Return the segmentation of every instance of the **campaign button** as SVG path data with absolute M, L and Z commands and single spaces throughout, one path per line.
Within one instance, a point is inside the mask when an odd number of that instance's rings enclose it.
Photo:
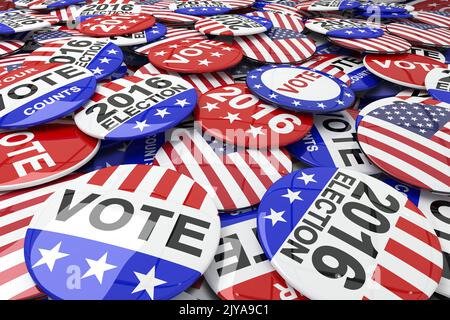
M 414 19 L 422 23 L 424 23 L 435 26 L 450 28 L 450 9 L 449 12 L 431 11 L 433 12 L 427 11 L 418 11 L 412 12 Z
M 441 48 L 450 47 L 450 30 L 446 28 L 428 25 L 429 24 L 415 23 L 409 23 L 392 23 L 387 25 L 387 31 L 392 34 L 407 40 L 414 44 Z
M 294 7 L 297 9 L 305 11 L 314 12 L 340 11 L 354 9 L 360 7 L 361 3 L 357 1 L 347 0 L 315 0 L 303 2 Z
M 17 8 L 27 8 L 33 10 L 43 10 L 47 9 L 50 10 L 68 6 L 71 5 L 79 3 L 84 2 L 84 0 L 19 0 L 15 2 L 15 4 Z
M 7 73 L 0 76 L 0 128 L 9 129 L 25 128 L 57 119 L 74 111 L 83 105 L 91 97 L 95 90 L 96 86 L 95 78 L 91 72 L 81 67 L 74 65 L 65 65 L 57 63 L 51 63 L 32 66 L 26 66 Z
M 308 299 L 294 289 L 275 271 L 265 255 L 257 237 L 257 211 L 249 211 L 251 212 L 234 215 L 222 215 L 221 220 L 221 236 L 218 249 L 211 264 L 206 272 L 204 276 L 209 285 L 220 298 L 224 300 L 304 300 Z
M 24 247 L 24 240 L 27 228 L 35 212 L 40 211 L 43 204 L 53 192 L 60 189 L 67 181 L 79 176 L 79 174 L 72 174 L 55 181 L 41 186 L 24 190 L 3 193 L 0 197 L 0 223 L 3 231 L 0 236 L 0 255 L 2 258 L 2 281 L 0 284 L 0 296 L 2 300 L 16 300 L 33 299 L 45 297 L 45 294 L 39 290 L 29 274 L 25 266 L 25 261 L 23 253 Z
M 355 102 L 355 94 L 346 84 L 334 77 L 325 73 L 308 68 L 289 65 L 269 65 L 254 70 L 249 73 L 247 79 L 247 85 L 252 92 L 264 100 L 291 110 L 302 112 L 319 113 L 323 113 L 337 111 L 350 107 Z
M 155 23 L 153 26 L 142 31 L 124 35 L 116 36 L 112 36 L 109 38 L 111 42 L 119 46 L 133 46 L 145 44 L 157 40 L 161 38 L 165 35 L 167 31 L 167 27 L 160 23 Z
M 136 14 L 141 13 L 142 7 L 133 1 L 125 0 L 127 1 L 119 0 L 99 0 L 86 5 L 80 8 L 77 13 L 76 18 L 77 22 L 79 23 L 89 18 L 96 16 L 108 15 L 117 14 Z
M 0 58 L 0 76 L 10 72 L 19 68 L 24 64 L 22 63 L 26 60 L 24 59 L 29 56 L 29 53 L 21 53 L 19 54 L 14 54 L 4 57 Z
M 229 7 L 221 1 L 175 1 L 174 6 L 175 4 L 175 12 L 178 13 L 189 15 L 208 16 L 222 14 L 227 13 L 233 9 Z
M 415 0 L 410 3 L 410 5 L 413 5 L 416 11 L 423 11 L 421 10 L 428 11 L 429 11 L 450 12 L 450 8 L 448 0 Z
M 32 39 L 41 45 L 54 41 L 59 40 L 70 40 L 74 37 L 84 36 L 79 31 L 75 29 L 71 29 L 66 26 L 51 26 L 53 27 L 44 28 L 34 31 L 32 35 Z
M 309 132 L 313 121 L 312 116 L 289 111 L 267 104 L 251 93 L 247 86 L 243 82 L 220 87 L 209 91 L 200 97 L 198 106 L 195 110 L 195 120 L 199 122 L 203 130 L 209 134 L 223 141 L 239 146 L 256 148 L 284 146 L 301 139 Z
M 411 49 L 411 44 L 407 41 L 401 38 L 387 34 L 383 34 L 385 35 L 375 38 L 365 39 L 346 39 L 334 37 L 327 38 L 334 44 L 348 49 L 353 50 L 360 52 L 377 54 L 397 54 L 404 53 Z
M 265 2 L 259 7 L 254 5 L 254 7 L 265 11 L 280 13 L 289 14 L 287 15 L 298 17 L 308 16 L 309 17 L 307 12 L 303 11 L 304 12 L 300 12 L 294 7 L 299 3 L 292 1 L 280 1 L 276 3 L 269 3 Z M 257 3 L 256 1 L 255 4 Z
M 450 103 L 450 70 L 447 68 L 437 68 L 430 71 L 426 76 L 425 81 L 425 85 L 427 90 L 432 97 L 443 102 Z
M 264 196 L 258 210 L 257 230 L 265 253 L 274 267 L 287 282 L 310 299 L 371 300 L 424 300 L 429 298 L 435 291 L 441 278 L 443 263 L 441 246 L 430 222 L 415 205 L 401 193 L 375 178 L 352 170 L 331 168 L 310 168 L 293 172 L 274 183 Z
M 141 14 L 116 14 L 97 16 L 85 20 L 80 23 L 77 28 L 80 32 L 89 36 L 100 37 L 104 37 L 124 35 L 142 31 L 153 26 L 156 21 L 154 17 L 148 14 L 139 13 Z
M 53 16 L 57 18 L 58 18 L 60 23 L 66 23 L 68 27 L 72 27 L 75 28 L 76 26 L 76 18 L 78 14 L 79 9 L 83 6 L 79 5 L 71 5 L 66 7 L 53 10 L 49 12 L 49 15 Z
M 214 200 L 219 210 L 226 211 L 244 208 L 258 204 L 267 189 L 277 180 L 292 171 L 292 163 L 289 156 L 285 150 L 275 148 L 267 149 L 247 149 L 224 143 L 206 134 L 202 134 L 195 129 L 177 129 L 172 134 L 171 140 L 167 142 L 160 148 L 155 157 L 154 164 L 167 167 L 183 173 L 191 177 L 206 189 Z
M 120 165 L 88 173 L 72 181 L 49 197 L 41 211 L 32 219 L 25 237 L 25 261 L 30 274 L 39 287 L 53 299 L 74 300 L 78 299 L 95 300 L 159 300 L 172 298 L 192 285 L 204 272 L 212 260 L 217 248 L 220 235 L 220 222 L 215 205 L 202 187 L 191 179 L 172 170 L 155 166 L 135 165 Z
M 370 38 L 374 38 L 382 36 L 384 32 L 381 28 L 377 28 L 376 25 L 372 26 L 363 20 L 353 19 L 325 18 L 316 18 L 312 19 L 308 19 L 305 24 L 305 27 L 312 31 L 325 35 L 340 38 L 353 38 L 357 39 Z
M 123 61 L 123 54 L 121 49 L 116 45 L 105 38 L 97 39 L 89 37 L 75 37 L 74 39 L 70 39 L 57 40 L 46 44 L 32 52 L 26 59 L 24 65 L 27 66 L 33 66 L 44 63 L 50 63 L 54 62 L 73 65 L 83 67 L 91 71 L 98 81 L 112 74 L 120 66 Z
M 144 77 L 128 76 L 98 86 L 96 92 L 89 102 L 83 106 L 82 110 L 76 114 L 74 118 L 77 125 L 83 132 L 99 139 L 128 140 L 162 132 L 175 126 L 192 113 L 197 101 L 197 96 L 193 87 L 186 80 L 170 75 L 158 74 L 160 75 L 148 75 Z
M 413 6 L 407 4 L 391 3 L 388 1 L 384 2 L 376 1 L 369 1 L 366 3 L 362 3 L 358 9 L 359 10 L 365 10 L 366 12 L 370 12 L 375 13 L 373 12 L 386 13 L 399 13 L 410 12 L 414 10 Z
M 416 47 L 412 47 L 409 52 L 410 53 L 419 55 L 434 59 L 438 61 L 443 63 L 447 63 L 447 60 L 444 54 L 439 51 L 430 49 L 428 48 Z
M 220 71 L 234 66 L 242 60 L 243 55 L 241 49 L 220 41 L 210 40 L 195 40 L 187 39 L 185 40 L 180 40 L 171 44 L 163 44 L 153 47 L 148 56 L 149 61 L 155 66 L 166 70 L 185 73 L 199 73 Z
M 21 49 L 25 44 L 26 43 L 20 40 L 0 40 L 0 57 L 1 57 L 12 54 L 17 51 Z
M 73 123 L 51 123 L 44 126 L 38 126 L 22 131 L 6 132 L 0 133 L 1 163 L 2 174 L 0 178 L 0 191 L 4 191 L 13 190 L 35 186 L 51 181 L 64 176 L 76 170 L 85 164 L 95 155 L 98 150 L 99 144 L 98 140 L 85 135 Z
M 151 11 L 151 14 L 158 20 L 156 21 L 162 22 L 166 24 L 176 26 L 174 25 L 182 26 L 186 26 L 194 24 L 197 21 L 201 19 L 201 17 L 200 17 L 189 15 L 178 13 L 167 10 L 159 10 L 157 11 Z
M 390 13 L 386 12 L 376 13 L 377 17 L 381 19 L 406 19 L 413 18 L 412 14 L 406 11 L 404 12 L 394 13 Z M 370 10 L 366 11 L 357 11 L 357 15 L 368 18 L 372 18 L 374 16 L 374 12 Z
M 433 99 L 417 97 L 413 99 L 392 98 L 397 99 L 397 103 L 385 104 L 381 102 L 364 114 L 358 125 L 357 132 L 357 138 L 363 151 L 373 163 L 385 172 L 399 180 L 414 186 L 433 191 L 445 193 L 450 193 L 450 174 L 448 169 L 450 161 L 448 134 L 450 123 L 450 105 Z M 414 102 L 418 100 L 424 102 Z
M 138 139 L 132 140 L 126 148 L 123 159 L 123 164 L 134 164 L 132 163 L 151 165 L 153 163 L 155 156 L 159 149 L 166 141 L 165 137 L 165 133 L 159 133 L 159 134 L 148 136 L 142 139 Z
M 271 22 L 274 28 L 278 28 L 291 30 L 301 32 L 304 30 L 304 25 L 303 20 L 301 16 L 286 13 L 269 11 L 255 11 L 246 14 L 246 16 L 259 17 L 265 18 Z
M 204 34 L 212 35 L 233 36 L 251 35 L 264 32 L 272 28 L 272 24 L 270 20 L 262 17 L 231 14 L 219 15 L 202 18 L 195 23 L 195 29 Z
M 310 132 L 303 139 L 288 146 L 287 149 L 293 156 L 311 166 L 320 167 L 331 167 L 352 169 L 359 172 L 371 175 L 381 171 L 371 163 L 362 151 L 356 139 L 356 128 L 355 121 L 358 114 L 357 110 L 348 109 L 335 113 L 330 113 L 314 116 L 314 124 Z
M 100 142 L 100 146 L 99 150 L 95 156 L 85 165 L 77 171 L 83 173 L 89 172 L 116 165 L 125 164 L 123 161 L 126 152 L 130 141 L 118 141 L 104 140 Z
M 233 42 L 236 47 L 241 48 L 246 57 L 264 63 L 291 63 L 300 62 L 308 59 L 314 54 L 316 47 L 314 43 L 310 38 L 303 34 L 293 30 L 277 28 L 273 28 L 267 32 L 254 35 L 237 37 L 233 38 Z
M 369 71 L 381 78 L 400 85 L 416 89 L 425 89 L 425 77 L 430 71 L 436 68 L 446 68 L 447 65 L 430 58 L 414 54 L 406 53 L 405 54 L 393 55 L 368 55 L 364 57 L 364 64 Z
M 59 22 L 59 19 L 50 15 L 38 14 L 32 13 L 27 10 L 11 10 L 9 11 L 4 11 L 0 12 L 0 34 L 13 34 L 23 32 L 36 30 L 41 28 L 46 27 Z

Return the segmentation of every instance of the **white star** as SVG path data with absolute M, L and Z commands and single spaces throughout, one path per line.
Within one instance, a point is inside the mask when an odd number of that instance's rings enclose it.
M 287 189 L 287 194 L 282 195 L 282 197 L 288 198 L 290 202 L 291 203 L 292 203 L 296 200 L 303 200 L 299 195 L 301 191 L 294 192 L 289 189 Z
M 239 113 L 234 114 L 232 113 L 227 112 L 227 116 L 223 117 L 224 119 L 228 119 L 230 123 L 230 124 L 234 122 L 236 120 L 243 120 L 239 117 Z
M 102 283 L 103 277 L 105 272 L 112 269 L 117 268 L 117 266 L 110 264 L 106 263 L 108 253 L 106 252 L 102 257 L 97 260 L 94 260 L 86 258 L 86 260 L 90 267 L 87 271 L 82 277 L 82 279 L 91 276 L 95 276 L 101 285 Z
M 327 107 L 326 106 L 324 103 L 318 103 L 317 106 L 323 109 Z
M 36 267 L 44 264 L 48 266 L 49 270 L 52 271 L 55 264 L 56 260 L 63 258 L 70 255 L 59 251 L 62 242 L 59 242 L 58 244 L 51 249 L 50 250 L 46 249 L 39 249 L 39 251 L 42 256 L 40 260 L 35 263 L 32 267 L 34 268 Z
M 255 85 L 254 86 L 255 89 L 260 89 L 261 87 L 261 85 L 259 84 L 257 84 Z
M 94 69 L 89 70 L 92 71 L 93 74 L 102 74 L 104 70 L 99 68 L 100 67 L 97 67 Z
M 166 52 L 164 51 L 158 51 L 160 52 L 156 52 L 155 55 L 156 56 L 162 56 L 166 54 Z
M 219 109 L 219 106 L 218 108 L 217 103 L 207 103 L 206 105 L 201 108 L 207 109 L 210 112 L 215 109 Z
M 277 97 L 277 95 L 273 93 L 268 96 L 272 99 L 278 98 Z
M 112 60 L 110 59 L 109 59 L 105 57 L 103 58 L 101 58 L 100 61 L 101 63 L 105 63 L 110 64 L 108 63 Z
M 189 105 L 190 103 L 186 101 L 187 99 L 180 100 L 176 99 L 177 103 L 176 101 L 175 105 L 179 105 L 183 108 L 185 105 Z
M 250 125 L 250 129 L 245 132 L 249 132 L 251 133 L 253 137 L 257 137 L 259 135 L 265 135 L 265 134 L 262 130 L 262 126 L 258 127 L 253 127 L 255 126 Z
M 151 125 L 146 124 L 146 120 L 145 120 L 141 122 L 140 121 L 136 121 L 136 125 L 132 128 L 135 129 L 139 129 L 142 133 L 145 127 L 149 127 Z
M 127 28 L 127 26 L 120 26 L 119 29 L 122 30 L 126 30 Z
M 169 114 L 171 113 L 167 112 L 167 108 L 163 108 L 165 109 L 157 109 L 157 112 L 153 115 L 157 115 L 161 117 L 162 118 L 164 118 L 164 116 Z
M 343 105 L 344 103 L 344 101 L 340 100 L 335 101 L 340 105 Z
M 271 209 L 270 208 L 271 214 L 264 217 L 266 219 L 270 219 L 272 222 L 272 227 L 276 225 L 276 223 L 280 221 L 282 222 L 286 222 L 286 220 L 282 217 L 285 212 L 285 211 L 276 212 L 275 210 Z
M 297 100 L 295 100 L 291 103 L 294 104 L 296 106 L 300 105 L 301 103 Z
M 298 177 L 297 179 L 299 180 L 303 180 L 306 186 L 310 182 L 316 182 L 314 183 L 318 182 L 313 178 L 315 174 L 308 175 L 303 172 L 300 173 L 302 173 L 302 177 Z
M 211 62 L 209 60 L 205 59 L 201 60 L 197 60 L 199 61 L 199 65 L 203 65 L 208 66 Z
M 178 48 L 178 45 L 177 44 L 173 44 L 168 47 L 170 48 Z
M 139 292 L 145 290 L 149 296 L 153 301 L 154 297 L 154 288 L 160 285 L 167 283 L 167 282 L 161 279 L 156 278 L 155 273 L 155 267 L 153 267 L 147 274 L 137 273 L 139 272 L 134 272 L 135 276 L 139 279 L 139 283 L 132 292 L 133 293 Z
M 223 56 L 224 55 L 219 52 L 215 52 L 210 54 L 212 55 L 210 56 L 219 57 Z
M 352 95 L 349 93 L 345 93 L 343 94 L 347 97 L 351 97 Z
M 349 31 L 344 32 L 348 34 L 353 34 L 353 32 L 349 30 Z
M 227 51 L 232 51 L 232 48 L 230 47 L 224 47 L 220 49 Z
M 112 50 L 108 50 L 108 54 L 116 54 L 119 52 L 114 49 L 110 49 Z

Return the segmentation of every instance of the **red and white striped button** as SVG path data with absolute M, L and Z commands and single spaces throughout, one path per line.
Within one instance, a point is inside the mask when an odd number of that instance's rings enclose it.
M 293 30 L 298 32 L 302 32 L 304 30 L 304 26 L 302 18 L 300 15 L 296 15 L 279 12 L 265 11 L 257 11 L 246 14 L 252 16 L 256 16 L 265 18 L 271 21 L 273 25 L 273 27 L 278 28 Z M 268 6 L 265 6 L 264 9 L 266 10 Z
M 425 11 L 414 11 L 416 12 L 412 12 L 414 19 L 420 22 L 435 26 L 445 27 L 450 28 L 450 13 L 441 12 L 437 11 L 433 12 Z
M 375 38 L 367 39 L 347 39 L 332 37 L 327 37 L 332 43 L 345 48 L 361 52 L 369 53 L 390 54 L 397 54 L 406 52 L 411 49 L 411 44 L 407 41 L 401 38 L 392 35 L 384 34 L 383 36 Z
M 0 41 L 0 57 L 2 56 L 9 55 L 13 53 L 23 47 L 25 43 L 23 41 L 17 40 L 2 40 L 4 41 Z
M 441 48 L 445 48 L 450 47 L 450 30 L 446 28 L 433 26 L 427 24 L 413 23 L 394 23 L 386 25 L 388 32 L 394 35 L 402 38 L 414 44 L 436 47 Z
M 336 55 L 332 54 L 324 54 L 322 55 L 314 55 L 311 59 L 306 62 L 299 64 L 299 66 L 306 67 L 329 74 L 342 81 L 350 86 L 351 82 L 350 78 L 347 74 L 345 68 L 350 71 L 351 68 L 345 65 L 345 63 L 339 66 L 332 63 L 342 61 L 345 56 Z

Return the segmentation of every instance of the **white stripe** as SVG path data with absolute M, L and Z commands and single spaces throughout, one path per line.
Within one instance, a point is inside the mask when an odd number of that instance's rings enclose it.
M 35 284 L 32 279 L 30 275 L 27 273 L 8 282 L 0 286 L 0 300 L 7 300 L 12 298 L 13 297 L 18 295 L 35 286 Z
M 24 238 L 27 230 L 28 228 L 28 226 L 8 233 L 0 237 L 0 247 L 11 244 L 12 243 L 20 240 Z
M 252 163 L 257 163 L 259 167 L 257 170 L 260 170 L 260 174 L 263 174 L 263 172 L 267 175 L 272 182 L 274 182 L 280 178 L 281 176 L 279 172 L 275 169 L 273 165 L 267 158 L 265 154 L 260 151 L 253 149 L 249 149 L 247 150 L 248 154 L 252 157 Z
M 294 49 L 286 40 L 282 39 L 277 41 L 278 43 L 279 44 L 283 46 L 294 61 L 298 61 L 303 60 L 303 57 L 298 54 L 297 53 L 295 49 L 299 49 L 299 50 L 303 55 L 304 53 L 304 49 L 301 45 L 301 44 L 296 48 Z M 292 60 L 286 57 L 289 60 L 282 60 L 288 62 Z M 304 56 L 308 56 L 307 54 Z
M 435 234 L 434 228 L 429 219 L 413 211 L 412 211 L 405 207 L 405 208 L 402 209 L 404 213 L 404 217 L 411 222 L 420 227 L 433 234 Z
M 132 166 L 119 166 L 108 178 L 105 183 L 108 187 L 108 189 L 112 190 L 119 189 L 119 188 L 122 184 L 124 182 L 125 178 L 129 176 L 130 172 L 134 169 L 135 166 L 131 165 Z
M 2 272 L 22 263 L 25 261 L 23 248 L 20 248 L 15 251 L 10 253 L 5 256 L 0 258 L 0 272 Z
M 156 167 L 151 166 L 149 172 L 144 176 L 142 180 L 136 188 L 136 191 L 142 192 L 148 195 L 150 195 L 154 190 L 157 184 L 160 183 L 161 178 L 164 174 L 164 170 L 160 170 L 154 169 Z
M 173 170 L 176 170 L 175 166 L 174 166 L 169 157 L 163 148 L 160 148 L 156 154 L 155 156 L 155 160 L 157 160 L 158 164 L 158 165 L 169 168 Z
M 286 61 L 286 62 L 290 61 L 285 54 L 274 41 L 264 34 L 259 34 L 261 35 L 257 35 L 257 39 L 261 39 L 260 42 L 265 42 L 276 55 L 280 61 Z M 268 61 L 275 61 L 271 56 L 269 60 L 268 58 Z M 257 47 L 259 51 L 262 46 L 261 44 Z
M 368 288 L 364 295 L 370 300 L 401 300 L 401 298 L 389 290 L 382 286 L 377 282 L 371 279 L 370 280 L 371 282 L 369 283 Z M 367 276 L 371 278 L 371 275 Z
M 195 182 L 190 178 L 184 175 L 180 175 L 175 184 L 172 188 L 166 200 L 170 203 L 178 203 L 183 204 L 190 191 L 192 186 Z M 164 184 L 164 181 L 160 181 L 160 183 Z
M 292 170 L 292 162 L 291 160 L 282 150 L 278 149 L 270 149 L 271 154 L 278 160 L 287 171 L 291 172 Z
M 16 211 L 9 214 L 1 217 L 0 220 L 0 227 L 2 227 L 18 221 L 28 217 L 32 216 L 37 212 L 35 211 L 39 210 L 42 205 L 42 203 L 30 207 L 26 208 L 25 208 L 19 211 Z

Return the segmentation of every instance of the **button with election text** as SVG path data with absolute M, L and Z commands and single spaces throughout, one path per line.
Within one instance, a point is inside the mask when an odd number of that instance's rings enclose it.
M 194 28 L 204 34 L 212 35 L 233 36 L 251 35 L 264 32 L 273 27 L 271 21 L 265 18 L 256 16 L 249 16 L 234 14 L 229 14 L 225 15 L 221 15 L 206 17 L 196 22 Z
M 129 76 L 112 81 L 98 86 L 96 92 L 89 103 L 85 104 L 82 110 L 75 115 L 75 122 L 82 131 L 89 135 L 100 139 L 127 140 L 158 133 L 173 127 L 192 113 L 197 101 L 197 95 L 194 88 L 186 80 L 170 75 L 158 74 L 160 75 L 147 75 L 143 77 Z
M 44 63 L 55 62 L 80 66 L 90 70 L 98 81 L 112 74 L 120 66 L 123 61 L 123 54 L 121 49 L 107 38 L 98 39 L 89 37 L 76 37 L 73 39 L 57 40 L 46 44 L 32 52 L 26 59 L 24 65 L 27 66 L 33 66 Z
M 190 176 L 206 189 L 213 198 L 219 210 L 227 211 L 245 208 L 258 204 L 267 189 L 278 179 L 292 171 L 292 162 L 288 154 L 285 150 L 275 148 L 267 149 L 246 149 L 224 143 L 206 134 L 202 134 L 196 130 L 190 129 L 178 129 L 172 133 L 171 140 L 165 143 L 155 156 L 154 164 L 171 168 Z
M 346 39 L 334 37 L 327 38 L 334 44 L 342 47 L 360 52 L 368 53 L 391 54 L 398 54 L 407 52 L 411 48 L 411 44 L 407 41 L 401 38 L 387 34 L 384 34 L 383 36 L 375 38 L 365 39 Z
M 327 18 L 315 18 L 306 20 L 305 27 L 312 31 L 325 35 L 340 38 L 353 38 L 357 39 L 370 38 L 374 38 L 382 36 L 384 32 L 381 28 L 377 28 L 375 25 L 371 26 L 365 20 L 351 19 Z
M 242 50 L 220 41 L 210 40 L 194 40 L 188 39 L 170 44 L 164 44 L 153 47 L 148 56 L 149 61 L 155 66 L 166 70 L 185 73 L 199 73 L 220 71 L 234 66 L 242 60 L 243 55 Z
M 291 30 L 301 32 L 304 30 L 304 26 L 302 18 L 295 15 L 284 13 L 279 12 L 263 11 L 256 11 L 245 14 L 246 16 L 261 17 L 267 19 L 272 22 L 273 27 L 278 28 Z
M 174 5 L 175 9 L 174 12 L 189 15 L 208 16 L 222 14 L 227 13 L 233 9 L 231 8 L 221 1 L 216 1 L 191 0 L 187 1 L 175 1 Z
M 24 249 L 24 240 L 27 228 L 35 212 L 39 212 L 42 206 L 51 194 L 62 187 L 67 181 L 79 176 L 81 174 L 72 174 L 55 181 L 38 187 L 10 192 L 0 195 L 0 225 L 2 225 L 3 231 L 0 236 L 0 241 L 2 245 L 0 248 L 0 255 L 3 261 L 8 263 L 3 264 L 2 273 L 2 280 L 0 283 L 0 297 L 4 300 L 19 300 L 40 298 L 46 296 L 39 289 L 29 274 L 25 266 Z
M 100 1 L 95 1 L 80 8 L 77 12 L 76 19 L 78 23 L 83 21 L 94 16 L 108 15 L 115 14 L 134 14 L 141 13 L 142 7 L 133 1 L 125 0 L 98 0 Z
M 435 11 L 431 12 L 427 11 L 420 11 L 412 12 L 414 19 L 422 23 L 423 23 L 435 26 L 444 27 L 450 28 L 450 6 L 449 8 L 449 12 L 443 12 Z
M 331 112 L 345 109 L 353 105 L 355 98 L 354 92 L 343 82 L 332 76 L 325 73 L 308 68 L 289 65 L 269 65 L 254 70 L 249 73 L 247 77 L 247 85 L 252 92 L 264 100 L 294 111 L 317 113 Z
M 314 124 L 309 134 L 301 140 L 288 146 L 287 150 L 298 159 L 306 163 L 311 166 L 320 167 L 332 167 L 350 169 L 370 175 L 381 171 L 371 163 L 362 151 L 356 139 L 356 130 L 355 121 L 358 114 L 357 110 L 348 109 L 343 111 L 314 116 Z
M 80 32 L 89 36 L 102 37 L 124 35 L 142 31 L 153 26 L 156 21 L 154 17 L 148 14 L 139 13 L 141 14 L 117 14 L 97 16 L 85 20 L 80 23 L 77 28 Z
M 251 147 L 274 147 L 287 145 L 303 138 L 310 130 L 313 122 L 312 115 L 302 114 L 289 111 L 269 105 L 251 93 L 247 86 L 243 82 L 216 88 L 200 96 L 198 106 L 195 111 L 195 118 L 200 124 L 203 130 L 209 134 L 223 141 L 240 146 Z
M 375 178 L 352 170 L 331 168 L 309 168 L 296 171 L 282 178 L 272 185 L 264 196 L 258 209 L 258 221 L 257 228 L 262 247 L 274 267 L 287 282 L 310 299 L 369 300 L 424 300 L 429 298 L 437 288 L 442 273 L 443 263 L 441 247 L 437 237 L 429 221 L 408 198 L 393 188 Z M 354 233 L 363 239 L 364 245 L 354 239 Z
M 439 239 L 443 253 L 443 261 L 444 265 L 442 277 L 436 292 L 450 298 L 450 238 L 450 195 L 441 195 L 421 189 L 416 189 L 390 178 L 383 178 L 382 181 L 390 185 L 407 196 L 409 200 L 413 202 L 428 219 L 433 227 Z
M 98 150 L 99 144 L 98 140 L 90 137 L 81 132 L 73 123 L 54 123 L 35 127 L 22 131 L 6 132 L 0 133 L 0 152 L 2 174 L 0 178 L 0 191 L 12 190 L 30 187 L 42 184 L 64 176 L 74 171 L 82 166 L 86 163 L 95 155 Z
M 27 8 L 33 10 L 43 10 L 47 9 L 50 10 L 68 6 L 71 5 L 79 3 L 84 2 L 84 0 L 19 0 L 14 2 L 17 8 Z
M 11 129 L 26 128 L 35 125 L 48 122 L 73 112 L 87 102 L 94 92 L 96 87 L 96 80 L 91 72 L 81 67 L 74 65 L 65 65 L 57 63 L 51 63 L 32 66 L 26 66 L 7 73 L 0 76 L 0 128 L 7 129 Z
M 450 175 L 448 171 L 450 157 L 448 152 L 450 145 L 448 141 L 448 129 L 450 125 L 450 105 L 433 99 L 416 97 L 403 99 L 397 97 L 393 104 L 388 104 L 389 100 L 384 103 L 380 102 L 370 108 L 370 111 L 365 113 L 358 125 L 357 132 L 357 138 L 363 151 L 373 163 L 385 172 L 399 180 L 414 186 L 437 192 L 450 193 Z
M 300 62 L 308 59 L 314 54 L 316 47 L 313 40 L 301 33 L 293 30 L 277 28 L 273 28 L 267 32 L 254 35 L 237 37 L 233 38 L 235 46 L 241 48 L 246 57 L 264 63 L 291 63 Z
M 0 57 L 4 56 L 9 55 L 21 49 L 25 44 L 23 41 L 19 40 L 0 40 Z
M 434 59 L 438 61 L 443 63 L 447 63 L 447 60 L 445 56 L 442 52 L 435 50 L 427 48 L 417 47 L 412 47 L 408 53 L 416 54 L 419 55 Z
M 447 65 L 434 59 L 415 54 L 405 53 L 406 54 L 392 55 L 366 55 L 364 58 L 364 64 L 369 71 L 381 78 L 400 85 L 416 89 L 425 89 L 425 77 L 430 71 L 436 68 L 447 68 Z
M 380 83 L 381 79 L 369 72 L 363 63 L 362 59 L 356 57 L 330 54 L 314 55 L 313 58 L 302 64 L 299 66 L 310 68 L 330 74 L 349 85 L 352 90 L 357 91 L 362 91 L 371 89 L 375 87 Z
M 442 68 L 437 68 L 432 70 L 426 75 L 425 82 L 425 86 L 430 95 L 436 99 L 446 103 L 450 103 L 450 71 L 447 67 L 446 69 Z
M 14 10 L 10 11 L 4 11 L 0 12 L 0 34 L 12 34 L 29 31 L 36 30 L 45 27 L 51 26 L 51 25 L 59 22 L 59 18 L 49 15 L 31 13 L 30 11 L 26 10 Z
M 247 213 L 242 213 L 235 215 L 221 215 L 221 236 L 218 250 L 215 255 L 213 261 L 206 272 L 204 276 L 209 285 L 220 298 L 224 300 L 305 300 L 307 299 L 294 289 L 275 271 L 265 255 L 257 237 L 257 211 L 251 211 Z
M 25 239 L 25 259 L 28 270 L 39 287 L 53 299 L 74 300 L 78 299 L 95 300 L 159 300 L 172 298 L 191 286 L 206 270 L 216 251 L 220 236 L 220 222 L 215 205 L 204 189 L 191 179 L 170 169 L 143 165 L 120 165 L 88 173 L 66 184 L 51 196 L 30 223 Z
M 450 47 L 450 30 L 446 28 L 442 27 L 432 26 L 427 24 L 417 23 L 392 23 L 387 25 L 388 32 L 392 34 L 402 38 L 414 44 L 442 48 Z
M 298 10 L 313 12 L 318 12 L 337 11 L 353 9 L 357 8 L 361 5 L 358 1 L 348 0 L 314 0 L 310 1 L 302 2 L 294 7 Z
M 163 24 L 159 23 L 155 23 L 153 26 L 142 31 L 124 35 L 116 36 L 111 36 L 109 39 L 115 44 L 119 46 L 134 46 L 148 43 L 157 40 L 161 38 L 165 35 L 167 31 L 167 27 Z

